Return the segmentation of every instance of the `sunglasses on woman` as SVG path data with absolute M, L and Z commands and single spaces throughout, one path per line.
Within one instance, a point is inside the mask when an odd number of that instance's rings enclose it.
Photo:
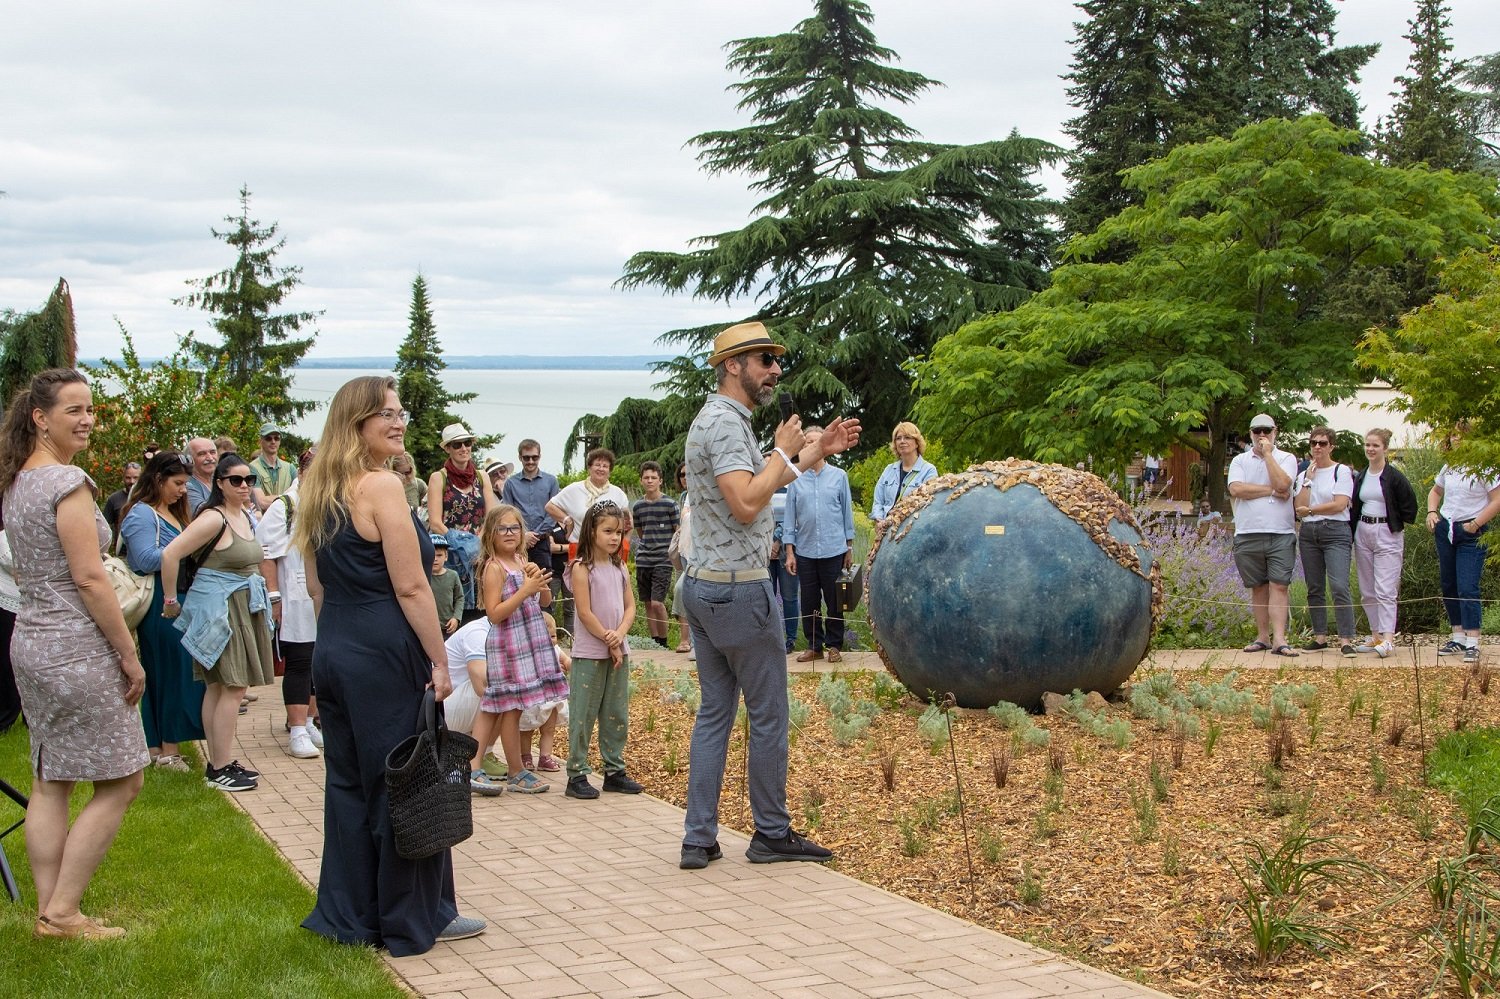
M 257 483 L 258 479 L 256 473 L 251 473 L 247 475 L 232 474 L 221 476 L 219 481 L 226 481 L 231 485 L 235 487 L 240 487 L 249 486 L 254 487 Z

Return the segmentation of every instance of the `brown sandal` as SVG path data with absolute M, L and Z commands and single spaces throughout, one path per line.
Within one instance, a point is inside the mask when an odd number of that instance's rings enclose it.
M 34 927 L 33 935 L 37 938 L 76 939 L 89 940 L 116 939 L 125 937 L 127 931 L 123 928 L 104 925 L 93 919 L 80 913 L 78 922 L 72 923 L 61 923 L 40 914 Z

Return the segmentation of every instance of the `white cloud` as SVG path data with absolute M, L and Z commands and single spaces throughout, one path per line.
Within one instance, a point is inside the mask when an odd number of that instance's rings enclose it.
M 206 328 L 205 316 L 171 305 L 187 280 L 227 266 L 230 250 L 208 232 L 236 209 L 235 192 L 248 183 L 255 218 L 279 224 L 288 244 L 279 261 L 302 266 L 305 283 L 289 305 L 323 310 L 316 356 L 393 352 L 405 329 L 411 277 L 420 269 L 430 282 L 441 338 L 452 353 L 648 352 L 661 330 L 739 317 L 743 308 L 611 287 L 630 252 L 683 248 L 690 237 L 739 227 L 756 199 L 740 177 L 705 177 L 684 142 L 701 131 L 742 126 L 723 46 L 732 39 L 787 31 L 812 12 L 809 0 L 692 4 L 666 0 L 553 2 L 423 3 L 377 0 L 354 7 L 280 2 L 227 6 L 174 2 L 23 5 L 7 13 L 7 59 L 0 66 L 0 190 L 0 307 L 35 309 L 60 275 L 72 285 L 85 355 L 113 353 L 118 314 L 147 355 L 167 352 L 177 331 Z M 1063 3 L 875 0 L 876 34 L 909 68 L 945 83 L 897 112 L 933 141 L 973 143 L 1011 131 L 1062 142 L 1074 7 Z M 1340 43 L 1383 42 L 1362 89 L 1372 122 L 1405 65 L 1411 0 L 1361 0 L 1340 5 Z M 1452 34 L 1460 56 L 1500 51 L 1500 25 L 1489 0 L 1455 1 Z

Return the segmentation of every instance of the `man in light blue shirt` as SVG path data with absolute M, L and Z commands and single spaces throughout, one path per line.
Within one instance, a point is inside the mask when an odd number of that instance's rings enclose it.
M 550 571 L 552 567 L 550 533 L 555 524 L 546 511 L 546 504 L 559 493 L 559 485 L 555 476 L 540 469 L 541 448 L 536 440 L 527 438 L 519 443 L 518 454 L 521 464 L 521 474 L 508 476 L 500 493 L 502 502 L 516 507 L 521 511 L 526 528 L 526 547 L 530 561 Z
M 799 663 L 822 659 L 826 647 L 828 662 L 840 662 L 845 641 L 845 624 L 837 587 L 839 576 L 852 566 L 852 545 L 855 534 L 852 513 L 852 499 L 847 473 L 821 459 L 805 470 L 788 488 L 783 533 L 787 570 L 800 582 L 800 601 L 810 647 L 796 657 Z M 813 426 L 806 429 L 808 443 L 819 441 L 824 428 Z M 826 618 L 820 607 L 826 604 Z

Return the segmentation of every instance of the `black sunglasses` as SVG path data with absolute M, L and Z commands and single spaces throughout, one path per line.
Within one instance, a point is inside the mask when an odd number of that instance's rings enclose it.
M 1274 434 L 1275 428 L 1258 427 L 1258 428 L 1251 428 L 1251 434 L 1256 436 L 1263 435 Z
M 257 484 L 257 476 L 254 472 L 247 475 L 232 474 L 220 476 L 220 480 L 229 482 L 232 486 L 241 487 L 247 485 L 253 487 Z

